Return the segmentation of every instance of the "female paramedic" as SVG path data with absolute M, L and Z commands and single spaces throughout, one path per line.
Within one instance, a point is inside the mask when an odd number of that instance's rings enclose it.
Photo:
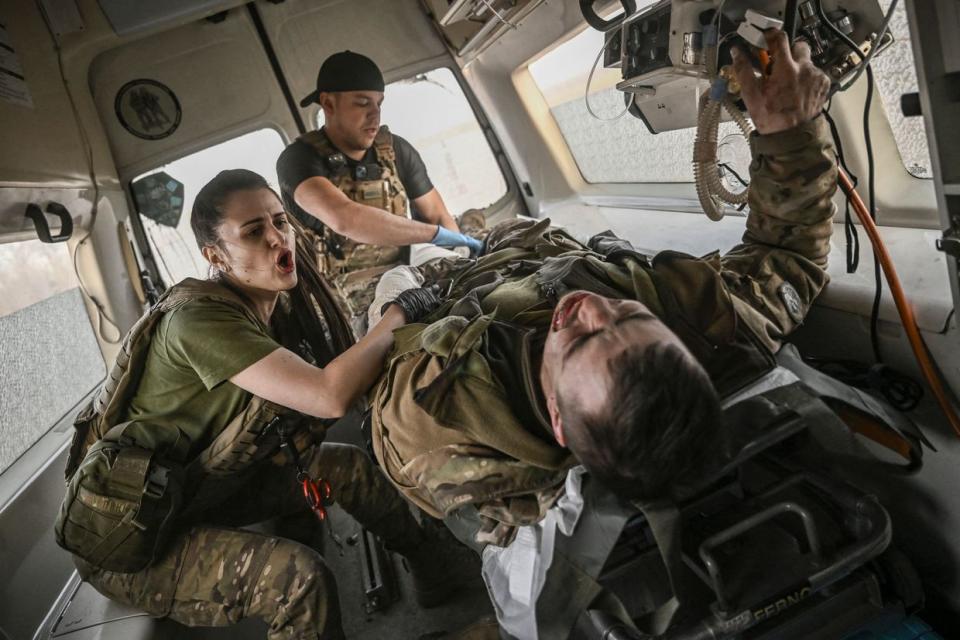
M 278 197 L 261 176 L 243 169 L 222 171 L 198 193 L 190 222 L 202 253 L 217 275 L 206 281 L 187 279 L 172 287 L 127 334 L 120 357 L 93 403 L 78 416 L 68 472 L 68 491 L 56 527 L 58 542 L 73 553 L 81 576 L 108 598 L 190 625 L 228 625 L 251 615 L 267 621 L 270 638 L 339 638 L 342 633 L 335 580 L 319 554 L 309 547 L 284 538 L 232 528 L 310 507 L 322 518 L 324 501 L 332 499 L 409 561 L 419 602 L 429 607 L 449 592 L 451 564 L 461 561 L 458 551 L 427 537 L 399 496 L 360 449 L 348 445 L 319 444 L 324 428 L 315 418 L 341 417 L 375 380 L 392 341 L 392 330 L 427 313 L 439 302 L 426 288 L 404 292 L 385 309 L 384 320 L 366 336 L 322 368 L 315 366 L 305 336 L 311 330 L 324 336 L 324 326 L 297 327 L 285 293 L 298 285 L 295 232 Z

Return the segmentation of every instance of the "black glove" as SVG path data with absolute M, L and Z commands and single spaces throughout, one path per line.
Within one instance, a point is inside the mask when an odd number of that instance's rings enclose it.
M 419 321 L 439 306 L 442 301 L 438 296 L 439 288 L 436 284 L 425 287 L 407 289 L 400 293 L 397 298 L 383 305 L 381 309 L 381 315 L 385 314 L 388 307 L 393 304 L 398 305 L 403 312 L 406 322 L 410 323 Z

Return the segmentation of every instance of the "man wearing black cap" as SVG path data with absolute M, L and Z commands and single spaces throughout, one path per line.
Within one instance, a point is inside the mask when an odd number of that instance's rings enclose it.
M 443 247 L 467 246 L 473 253 L 480 250 L 480 242 L 461 233 L 434 186 L 418 153 L 407 141 L 390 133 L 386 126 L 380 126 L 380 109 L 384 96 L 384 79 L 378 66 L 366 56 L 346 51 L 331 55 L 320 67 L 316 89 L 301 101 L 302 108 L 317 101 L 325 114 L 325 125 L 320 130 L 309 132 L 287 147 L 278 160 L 277 169 L 284 205 L 313 233 L 320 270 L 336 288 L 344 310 L 358 336 L 365 332 L 366 313 L 377 282 L 386 270 L 408 261 L 406 246 L 426 242 Z M 417 220 L 407 217 L 410 203 L 414 205 Z

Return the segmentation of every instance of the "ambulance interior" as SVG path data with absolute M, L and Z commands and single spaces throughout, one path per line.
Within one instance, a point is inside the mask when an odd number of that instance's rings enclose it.
M 189 226 L 189 208 L 198 189 L 221 169 L 243 166 L 276 183 L 275 160 L 286 145 L 323 122 L 317 106 L 297 107 L 300 97 L 311 92 L 320 60 L 346 48 L 376 60 L 387 79 L 382 121 L 417 147 L 452 213 L 481 209 L 489 225 L 515 216 L 548 217 L 581 240 L 608 228 L 650 255 L 666 248 L 698 255 L 733 247 L 743 233 L 745 213 L 732 205 L 718 222 L 705 216 L 693 180 L 696 95 L 709 85 L 699 79 L 675 102 L 658 103 L 645 85 L 623 93 L 624 68 L 604 65 L 613 37 L 587 24 L 581 4 L 596 14 L 595 22 L 631 13 L 719 9 L 737 17 L 750 7 L 781 18 L 786 2 L 738 0 L 599 1 L 537 0 L 178 0 L 144 4 L 115 0 L 5 0 L 0 6 L 0 566 L 0 639 L 97 638 L 263 637 L 264 627 L 255 621 L 218 629 L 191 629 L 112 603 L 78 579 L 69 555 L 55 544 L 53 526 L 64 491 L 63 473 L 73 416 L 106 376 L 121 338 L 159 292 L 185 277 L 208 274 Z M 906 412 L 928 440 L 922 467 L 907 474 L 879 465 L 838 465 L 833 476 L 876 498 L 890 518 L 873 541 L 875 554 L 850 567 L 821 602 L 773 590 L 749 602 L 758 623 L 737 637 L 923 637 L 850 635 L 888 618 L 891 625 L 917 615 L 944 638 L 960 630 L 960 439 L 928 386 L 885 278 L 877 306 L 873 246 L 861 221 L 843 222 L 847 199 L 839 189 L 828 286 L 792 342 L 806 359 L 857 364 L 886 380 L 916 405 Z M 822 1 L 822 5 L 888 24 L 892 40 L 872 59 L 873 87 L 865 73 L 831 100 L 830 111 L 860 198 L 875 203 L 876 223 L 948 396 L 960 389 L 960 343 L 957 331 L 957 228 L 960 218 L 960 140 L 953 128 L 960 115 L 960 3 L 949 0 Z M 345 628 L 350 638 L 440 637 L 492 612 L 486 593 L 467 593 L 445 607 L 421 612 L 406 592 L 403 566 L 336 510 L 321 542 L 338 580 Z M 732 123 L 720 124 L 718 164 L 722 184 L 738 193 L 749 178 L 750 146 Z M 760 583 L 782 571 L 776 552 L 740 551 L 749 580 Z M 592 631 L 579 628 L 569 637 L 633 637 L 598 620 Z M 356 442 L 357 416 L 347 416 L 329 437 Z M 724 637 L 715 625 L 712 632 L 668 631 L 657 637 Z M 164 215 L 157 198 L 181 206 L 181 215 Z M 891 455 L 865 439 L 862 445 L 881 459 Z M 641 565 L 622 569 L 628 589 Z M 894 378 L 876 372 L 877 351 Z M 624 97 L 647 116 L 627 112 Z

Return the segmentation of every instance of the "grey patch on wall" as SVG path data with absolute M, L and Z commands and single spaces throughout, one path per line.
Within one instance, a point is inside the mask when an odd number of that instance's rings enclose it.
M 106 376 L 106 367 L 78 288 L 74 288 L 0 318 L 0 434 L 0 473 L 52 427 Z

